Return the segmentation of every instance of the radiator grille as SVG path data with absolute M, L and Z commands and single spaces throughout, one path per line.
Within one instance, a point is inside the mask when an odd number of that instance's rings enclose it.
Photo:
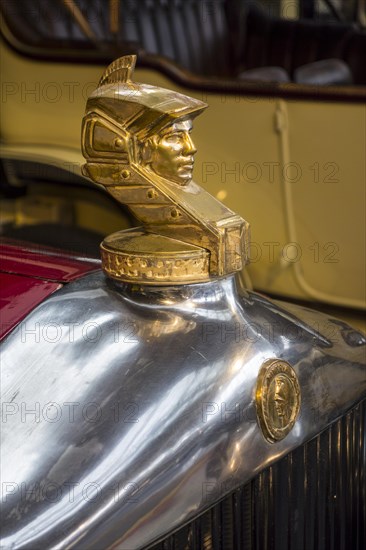
M 366 402 L 364 401 L 318 436 L 264 471 L 251 481 L 225 498 L 205 513 L 163 541 L 153 546 L 151 550 L 360 550 L 366 548 L 366 481 L 365 476 L 366 454 Z

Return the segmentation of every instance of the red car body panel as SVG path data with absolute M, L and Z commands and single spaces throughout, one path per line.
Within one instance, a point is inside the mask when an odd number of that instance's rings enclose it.
M 19 275 L 4 273 L 0 273 L 0 305 L 1 311 L 0 334 L 0 339 L 4 338 L 15 326 L 25 318 L 28 313 L 48 296 L 56 290 L 62 287 L 62 284 Z
M 50 295 L 65 284 L 93 271 L 100 270 L 100 263 L 95 260 L 81 259 L 71 254 L 51 249 L 38 249 L 24 243 L 18 245 L 6 242 L 1 244 L 0 251 L 0 339 L 4 338 L 18 324 L 39 304 Z
M 1 245 L 0 252 L 0 270 L 3 272 L 12 273 L 63 283 L 72 281 L 89 272 L 100 269 L 100 263 L 95 260 L 85 260 L 64 252 L 50 249 L 33 247 L 23 243 L 19 246 L 7 243 Z

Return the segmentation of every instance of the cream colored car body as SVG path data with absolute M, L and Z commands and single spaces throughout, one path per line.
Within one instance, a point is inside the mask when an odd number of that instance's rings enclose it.
M 366 257 L 365 234 L 365 185 L 366 113 L 365 105 L 359 102 L 337 101 L 295 100 L 202 92 L 181 88 L 156 70 L 139 69 L 137 64 L 135 80 L 178 90 L 209 103 L 207 113 L 196 122 L 193 135 L 198 148 L 193 179 L 250 222 L 252 239 L 251 262 L 247 277 L 256 289 L 294 299 L 305 300 L 360 310 L 365 306 L 365 273 Z M 2 87 L 1 138 L 3 156 L 47 162 L 79 173 L 83 161 L 80 150 L 80 129 L 86 98 L 97 85 L 101 66 L 42 62 L 20 56 L 1 43 Z M 117 217 L 112 221 L 106 216 L 106 227 L 100 219 L 97 226 L 106 233 L 122 228 Z M 361 322 L 356 313 L 349 319 L 360 326 Z

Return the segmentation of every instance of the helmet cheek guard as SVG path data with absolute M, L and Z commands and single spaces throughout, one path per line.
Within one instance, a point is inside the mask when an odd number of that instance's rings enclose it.
M 117 125 L 112 121 L 102 112 L 96 110 L 90 112 L 84 117 L 82 131 L 82 152 L 87 162 L 83 167 L 83 173 L 94 181 L 103 185 L 110 185 L 117 184 L 123 180 L 129 178 L 134 171 L 133 166 L 136 160 L 135 140 L 124 129 Z

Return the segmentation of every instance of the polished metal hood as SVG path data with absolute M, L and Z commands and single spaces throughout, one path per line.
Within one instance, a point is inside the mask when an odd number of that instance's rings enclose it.
M 234 276 L 194 285 L 160 288 L 117 283 L 99 273 L 86 276 L 60 290 L 28 316 L 5 341 L 2 348 L 2 483 L 3 527 L 1 548 L 13 550 L 27 548 L 130 549 L 143 547 L 189 520 L 294 448 L 309 440 L 362 399 L 366 392 L 365 337 L 342 322 L 298 306 L 271 301 L 258 294 L 244 291 Z M 283 439 L 271 443 L 263 432 L 258 415 L 258 378 L 264 365 L 273 358 L 290 364 L 299 383 L 301 406 L 293 427 Z
M 81 135 L 86 174 L 102 185 L 140 220 L 143 226 L 106 237 L 101 246 L 103 273 L 88 274 L 60 289 L 25 318 L 2 344 L 2 481 L 3 527 L 1 548 L 10 550 L 31 549 L 135 549 L 145 547 L 192 519 L 265 468 L 316 435 L 360 401 L 366 395 L 365 337 L 344 323 L 307 309 L 272 301 L 242 288 L 239 273 L 248 261 L 249 224 L 192 181 L 194 146 L 190 136 L 192 118 L 203 110 L 206 104 L 167 90 L 131 81 L 135 58 L 129 55 L 110 64 L 88 102 Z

